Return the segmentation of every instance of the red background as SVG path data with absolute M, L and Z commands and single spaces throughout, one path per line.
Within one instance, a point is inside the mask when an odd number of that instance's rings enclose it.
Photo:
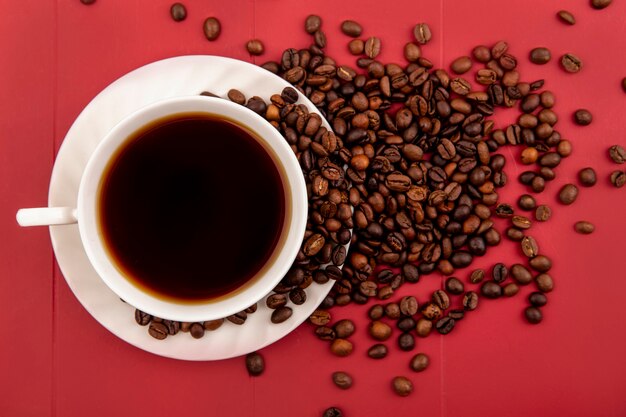
M 391 415 L 488 416 L 626 416 L 626 335 L 621 301 L 626 291 L 624 267 L 626 189 L 614 190 L 606 180 L 614 166 L 605 155 L 609 144 L 626 144 L 626 95 L 618 85 L 626 73 L 626 2 L 618 1 L 603 11 L 592 10 L 585 0 L 564 2 L 475 0 L 315 1 L 309 3 L 281 0 L 187 1 L 188 19 L 180 24 L 169 19 L 170 0 L 100 0 L 88 7 L 75 0 L 0 0 L 0 94 L 0 249 L 0 316 L 4 325 L 0 342 L 0 416 L 134 416 L 287 415 L 318 416 L 327 406 L 339 405 L 347 416 Z M 538 199 L 557 207 L 552 219 L 531 229 L 543 252 L 553 258 L 556 287 L 544 309 L 545 320 L 539 327 L 526 324 L 521 313 L 529 287 L 513 299 L 485 302 L 447 337 L 436 335 L 418 341 L 416 350 L 431 356 L 431 367 L 423 374 L 414 374 L 406 367 L 411 354 L 395 350 L 383 361 L 368 360 L 364 354 L 371 342 L 362 333 L 355 337 L 355 354 L 342 360 L 331 355 L 326 345 L 314 339 L 310 325 L 304 325 L 283 340 L 263 350 L 268 368 L 262 378 L 248 378 L 242 358 L 217 362 L 195 363 L 161 358 L 132 347 L 103 329 L 77 302 L 55 264 L 46 228 L 20 229 L 13 219 L 17 208 L 46 205 L 50 174 L 56 151 L 78 113 L 100 90 L 128 71 L 155 60 L 183 54 L 217 54 L 252 61 L 242 45 L 255 36 L 265 41 L 267 52 L 259 61 L 278 58 L 285 47 L 306 47 L 311 41 L 301 29 L 307 13 L 321 14 L 329 40 L 328 53 L 348 64 L 355 62 L 346 53 L 347 38 L 339 33 L 339 23 L 348 17 L 358 20 L 365 28 L 363 36 L 379 35 L 383 43 L 382 61 L 402 61 L 402 48 L 416 22 L 429 22 L 434 38 L 422 51 L 440 67 L 478 44 L 507 39 L 525 80 L 546 79 L 546 86 L 557 94 L 558 129 L 575 144 L 574 154 L 559 166 L 558 177 Z M 555 193 L 564 181 L 573 181 L 578 167 L 595 166 L 600 183 L 592 189 L 582 189 L 578 202 L 570 207 L 556 206 Z M 510 263 L 520 260 L 519 249 L 507 242 L 475 265 L 489 267 L 500 260 Z M 405 374 L 415 382 L 414 395 L 399 399 L 389 388 L 392 376 Z M 565 74 L 557 65 L 559 55 L 573 51 L 585 61 L 582 73 Z M 201 29 L 205 16 L 219 16 L 224 28 L 218 42 L 206 42 Z M 553 52 L 553 62 L 544 66 L 531 65 L 525 57 L 535 46 L 548 46 Z M 441 285 L 441 277 L 433 276 L 402 290 L 424 300 L 428 291 Z M 356 383 L 350 391 L 340 391 L 331 384 L 330 373 L 343 369 L 353 374 Z M 571 112 L 581 106 L 592 110 L 595 123 L 582 129 L 571 124 Z M 572 224 L 580 219 L 592 220 L 598 228 L 592 236 L 574 234 Z M 354 315 L 361 330 L 365 327 L 365 309 L 333 310 L 336 319 Z M 569 8 L 579 20 L 572 28 L 561 23 L 554 16 L 560 6 Z M 506 171 L 512 180 L 525 168 L 509 161 Z M 510 202 L 522 189 L 513 184 L 503 195 Z M 467 270 L 457 274 L 465 280 Z

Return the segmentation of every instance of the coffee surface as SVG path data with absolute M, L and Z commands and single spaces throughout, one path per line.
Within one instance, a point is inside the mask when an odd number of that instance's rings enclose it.
M 249 131 L 228 120 L 201 114 L 183 114 L 159 120 L 139 130 L 128 139 L 109 164 L 99 194 L 99 222 L 106 246 L 116 265 L 128 279 L 161 298 L 185 300 L 191 302 L 212 299 L 228 293 L 254 278 L 272 256 L 280 239 L 285 215 L 285 195 L 281 175 L 272 157 Z

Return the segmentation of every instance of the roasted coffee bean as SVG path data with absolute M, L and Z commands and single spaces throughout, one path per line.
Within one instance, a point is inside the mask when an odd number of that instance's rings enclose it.
M 192 323 L 189 328 L 189 332 L 193 338 L 198 339 L 202 338 L 203 337 L 205 333 L 205 329 L 201 323 Z
M 333 327 L 336 337 L 343 338 L 345 339 L 351 336 L 355 331 L 355 326 L 352 320 L 344 319 L 337 322 Z
M 552 211 L 550 207 L 546 205 L 539 205 L 536 210 L 535 213 L 535 219 L 540 222 L 544 222 L 550 219 L 551 215 L 552 215 Z
M 502 294 L 502 289 L 496 282 L 490 281 L 485 281 L 481 286 L 481 294 L 486 297 L 492 299 L 499 298 Z
M 581 126 L 586 126 L 592 123 L 593 117 L 592 115 L 588 110 L 584 109 L 579 109 L 574 112 L 573 118 L 575 123 Z
M 161 340 L 165 339 L 168 336 L 169 332 L 167 327 L 164 323 L 160 322 L 156 322 L 152 321 L 150 324 L 148 331 L 150 335 L 151 336 L 156 339 Z
M 438 306 L 441 310 L 444 310 L 450 307 L 450 301 L 449 297 L 445 291 L 441 290 L 437 290 L 433 292 L 432 298 L 432 302 Z
M 259 376 L 264 372 L 265 366 L 264 358 L 257 352 L 253 352 L 248 354 L 247 354 L 245 359 L 246 367 L 247 371 L 250 376 Z
M 221 32 L 221 26 L 220 22 L 217 18 L 213 17 L 209 17 L 205 19 L 203 25 L 203 29 L 205 37 L 210 41 L 216 40 L 219 36 Z
M 95 3 L 97 1 L 95 0 L 80 0 L 82 4 L 86 5 L 90 5 Z
M 470 57 L 468 56 L 463 56 L 456 59 L 452 62 L 450 66 L 451 70 L 457 74 L 463 74 L 470 70 L 472 66 L 472 61 Z
M 614 187 L 619 188 L 623 187 L 626 183 L 626 174 L 624 171 L 616 170 L 611 173 L 609 178 L 611 183 Z
M 535 279 L 535 281 L 539 290 L 545 293 L 547 292 L 551 292 L 552 291 L 554 286 L 553 281 L 550 275 L 543 273 L 544 274 L 539 274 Z
M 583 64 L 579 57 L 570 53 L 566 53 L 561 58 L 561 65 L 565 71 L 571 73 L 575 73 L 579 72 L 582 68 Z
M 224 319 L 218 319 L 214 320 L 205 321 L 203 324 L 205 330 L 209 331 L 213 331 L 219 328 L 224 323 Z
M 276 324 L 281 323 L 285 321 L 290 318 L 293 313 L 293 310 L 289 307 L 284 306 L 278 308 L 272 312 L 271 317 L 271 321 Z
M 493 280 L 497 283 L 500 283 L 507 279 L 508 273 L 508 268 L 502 263 L 498 263 L 496 264 L 495 264 L 492 270 L 492 276 Z
M 337 356 L 343 357 L 347 356 L 351 354 L 353 349 L 353 344 L 349 341 L 345 339 L 335 338 L 331 344 L 331 352 Z
M 446 291 L 454 295 L 458 295 L 463 293 L 464 291 L 464 286 L 463 284 L 458 278 L 454 277 L 450 277 L 446 279 L 445 283 L 445 287 Z
M 538 255 L 539 249 L 536 241 L 533 237 L 529 236 L 525 236 L 521 241 L 521 247 L 522 251 L 527 258 L 532 258 Z
M 406 351 L 410 351 L 414 349 L 415 345 L 415 339 L 414 337 L 411 333 L 405 332 L 398 337 L 398 346 L 401 350 Z
M 402 266 L 402 277 L 404 278 L 405 282 L 414 283 L 418 282 L 419 280 L 419 271 L 417 267 L 415 265 L 407 263 Z
M 135 319 L 136 323 L 142 326 L 144 326 L 148 325 L 151 321 L 152 320 L 152 316 L 146 313 L 141 311 L 137 308 L 135 311 Z
M 168 333 L 170 335 L 176 335 L 180 330 L 180 322 L 171 320 L 163 320 L 163 324 L 167 327 Z
M 380 341 L 384 341 L 388 339 L 391 335 L 392 331 L 391 327 L 387 324 L 380 321 L 373 321 L 368 325 L 368 330 L 371 336 L 375 339 Z
M 320 327 L 316 327 L 314 332 L 319 339 L 324 340 L 331 341 L 335 339 L 336 335 L 333 329 L 329 327 L 325 326 L 318 326 Z
M 510 227 L 506 229 L 506 234 L 509 239 L 515 241 L 520 241 L 522 240 L 524 236 L 524 232 L 522 230 L 518 229 L 515 227 Z
M 437 319 L 441 316 L 442 312 L 440 307 L 437 305 L 433 303 L 429 303 L 422 307 L 421 312 L 425 318 L 432 321 Z
M 590 0 L 590 2 L 591 6 L 595 9 L 603 9 L 609 6 L 612 2 L 612 0 Z
M 375 359 L 381 359 L 386 357 L 388 353 L 388 350 L 385 344 L 375 344 L 368 349 L 367 354 L 370 358 Z
M 353 40 L 349 42 L 348 47 L 349 50 L 352 55 L 359 55 L 363 54 L 364 50 L 364 41 L 360 39 L 353 39 Z
M 538 47 L 531 50 L 529 58 L 532 63 L 541 65 L 545 64 L 549 62 L 551 58 L 551 53 L 549 49 L 544 47 Z
M 346 390 L 352 387 L 353 381 L 352 377 L 347 373 L 342 371 L 336 371 L 338 372 L 333 372 L 332 376 L 332 380 L 335 385 L 339 388 L 345 390 Z
M 287 301 L 287 296 L 284 294 L 271 294 L 268 298 L 267 296 L 266 303 L 267 307 L 271 309 L 275 309 L 286 305 Z
M 419 44 L 425 44 L 429 42 L 432 38 L 432 34 L 428 24 L 424 23 L 417 23 L 414 28 L 413 33 L 416 40 Z
M 399 304 L 393 302 L 385 305 L 384 308 L 385 316 L 391 319 L 395 320 L 399 318 L 401 314 Z
M 540 309 L 536 307 L 529 307 L 525 309 L 524 313 L 526 318 L 529 323 L 533 324 L 537 324 L 541 322 L 543 318 L 543 316 Z
M 489 48 L 483 45 L 480 45 L 475 47 L 472 51 L 472 55 L 476 61 L 483 63 L 488 63 L 491 59 L 491 53 Z
M 511 218 L 512 225 L 513 224 L 516 228 L 524 230 L 528 229 L 532 226 L 532 222 L 527 218 L 523 216 L 515 215 Z
M 427 337 L 430 333 L 432 329 L 432 325 L 433 325 L 432 321 L 425 318 L 421 318 L 417 321 L 416 330 L 416 334 L 420 337 Z
M 415 355 L 414 355 L 411 360 L 409 364 L 410 368 L 415 372 L 422 372 L 428 368 L 429 364 L 429 357 L 424 353 L 419 353 Z
M 557 13 L 558 18 L 563 22 L 570 25 L 574 25 L 576 22 L 576 20 L 573 14 L 565 10 L 562 10 Z
M 561 189 L 559 193 L 559 200 L 562 204 L 569 205 L 573 203 L 576 199 L 578 195 L 578 188 L 573 184 L 565 184 Z
M 575 223 L 575 231 L 581 234 L 590 234 L 594 232 L 595 228 L 595 226 L 591 223 L 587 221 L 579 221 Z
M 540 292 L 534 292 L 529 295 L 528 300 L 532 306 L 537 307 L 541 307 L 547 304 L 547 298 L 544 293 Z
M 551 269 L 552 263 L 550 259 L 546 256 L 542 255 L 537 255 L 537 256 L 531 259 L 530 260 L 530 266 L 537 271 L 542 273 L 547 272 Z
M 497 205 L 495 210 L 495 214 L 499 217 L 505 218 L 513 216 L 514 212 L 514 210 L 512 206 L 508 204 L 502 203 L 501 203 Z
M 532 210 L 536 208 L 536 203 L 535 198 L 528 194 L 524 194 L 519 197 L 518 202 L 518 206 L 523 210 Z
M 170 10 L 170 14 L 173 20 L 177 22 L 178 22 L 182 21 L 186 19 L 187 13 L 185 6 L 181 3 L 178 2 L 171 5 Z
M 416 298 L 412 296 L 406 296 L 401 299 L 399 306 L 401 313 L 407 316 L 411 316 L 415 315 L 418 311 L 418 303 Z
M 452 318 L 447 316 L 440 319 L 435 323 L 435 327 L 436 329 L 439 333 L 444 335 L 450 333 L 453 329 L 455 325 L 455 320 Z
M 474 284 L 482 282 L 484 278 L 485 274 L 484 270 L 480 269 L 478 269 L 473 271 L 470 275 L 470 282 Z
M 413 391 L 413 385 L 411 381 L 407 378 L 402 376 L 398 376 L 392 379 L 392 387 L 394 391 L 398 396 L 402 397 L 406 397 L 410 395 Z
M 376 304 L 372 306 L 368 312 L 368 317 L 372 320 L 378 320 L 382 318 L 384 316 L 385 312 L 383 306 L 379 304 Z
M 625 92 L 626 92 L 626 77 L 624 77 L 621 81 L 622 90 Z
M 512 297 L 516 295 L 519 291 L 519 287 L 517 284 L 513 283 L 509 283 L 503 287 L 503 295 L 506 297 Z
M 580 170 L 578 173 L 579 182 L 580 182 L 582 186 L 589 187 L 590 187 L 596 184 L 597 180 L 596 173 L 594 169 L 590 167 L 588 167 Z
M 528 269 L 524 266 L 520 264 L 514 264 L 511 268 L 511 275 L 516 282 L 522 285 L 526 285 L 532 282 L 532 275 Z
M 463 308 L 468 311 L 472 311 L 476 309 L 478 305 L 478 294 L 472 291 L 468 291 L 464 296 L 462 301 L 463 307 Z
M 610 157 L 613 161 L 614 162 L 618 164 L 622 164 L 626 163 L 626 151 L 622 146 L 618 145 L 614 145 L 610 147 L 608 152 Z
M 264 45 L 262 41 L 258 39 L 254 39 L 249 41 L 246 43 L 246 48 L 248 52 L 252 55 L 260 55 L 264 53 Z
M 310 34 L 312 35 L 313 34 L 321 28 L 322 21 L 320 17 L 316 15 L 308 15 L 305 21 L 305 31 Z
M 356 22 L 352 20 L 346 20 L 341 23 L 341 29 L 344 34 L 348 36 L 353 37 L 355 38 L 360 36 L 362 32 L 362 28 L 361 25 Z
M 322 415 L 322 417 L 343 417 L 343 413 L 340 408 L 335 407 L 331 407 L 327 409 L 326 409 Z
M 366 40 L 364 47 L 364 51 L 366 56 L 372 59 L 376 58 L 379 54 L 381 50 L 381 42 L 379 38 L 375 37 L 371 37 Z
M 318 310 L 320 309 L 316 310 L 309 316 L 309 320 L 313 325 L 318 326 L 323 326 L 329 323 L 331 316 L 329 312 L 324 310 Z

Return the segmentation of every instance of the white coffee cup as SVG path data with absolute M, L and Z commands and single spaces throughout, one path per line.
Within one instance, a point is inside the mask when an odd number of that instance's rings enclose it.
M 178 321 L 195 322 L 223 318 L 248 308 L 268 294 L 286 274 L 300 249 L 306 226 L 308 206 L 306 186 L 298 161 L 292 150 L 280 133 L 263 118 L 251 110 L 223 99 L 200 96 L 191 96 L 162 100 L 139 110 L 125 118 L 104 137 L 91 156 L 81 179 L 76 207 L 51 207 L 20 209 L 16 217 L 20 226 L 39 226 L 68 227 L 64 225 L 77 223 L 84 248 L 91 263 L 103 281 L 121 298 L 131 305 L 154 316 Z M 191 303 L 158 297 L 135 284 L 118 269 L 105 247 L 97 216 L 97 208 L 99 192 L 108 164 L 128 138 L 143 127 L 156 120 L 185 113 L 205 113 L 214 117 L 228 119 L 253 132 L 264 147 L 276 156 L 275 161 L 284 172 L 283 185 L 287 207 L 280 241 L 268 263 L 256 276 L 241 287 L 224 296 L 204 302 Z

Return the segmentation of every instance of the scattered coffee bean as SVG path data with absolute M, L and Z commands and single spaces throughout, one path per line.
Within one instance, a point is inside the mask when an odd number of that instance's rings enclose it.
M 202 323 L 192 323 L 189 328 L 189 332 L 193 338 L 198 339 L 202 338 L 203 337 L 205 333 L 205 329 Z
M 522 251 L 527 258 L 532 258 L 538 255 L 539 248 L 537 243 L 535 239 L 531 236 L 525 236 L 521 241 L 521 247 Z
M 596 184 L 597 180 L 596 173 L 594 169 L 590 167 L 588 167 L 580 170 L 578 174 L 579 181 L 581 185 L 586 187 L 590 187 Z
M 484 270 L 480 269 L 478 269 L 473 271 L 470 275 L 470 282 L 474 284 L 482 282 L 484 278 L 485 274 Z
M 399 318 L 401 314 L 400 308 L 398 304 L 394 302 L 385 305 L 384 308 L 385 316 L 393 320 L 395 320 Z
M 508 274 L 508 270 L 506 266 L 502 263 L 498 263 L 496 264 L 495 264 L 492 270 L 492 276 L 493 280 L 497 283 L 500 283 L 507 279 Z
M 355 331 L 355 325 L 351 320 L 345 319 L 337 322 L 333 327 L 336 337 L 345 339 L 351 336 Z
M 616 170 L 611 173 L 609 178 L 611 183 L 614 187 L 619 188 L 623 187 L 626 183 L 626 173 L 622 171 L 618 170 Z
M 228 91 L 227 95 L 230 100 L 238 104 L 243 105 L 245 104 L 246 100 L 245 96 L 241 91 L 234 89 L 232 89 Z
M 348 340 L 339 338 L 337 338 L 332 341 L 331 346 L 331 352 L 337 356 L 342 357 L 348 356 L 352 353 L 353 347 L 352 343 Z
M 521 285 L 526 285 L 532 282 L 532 275 L 530 271 L 523 265 L 519 264 L 514 264 L 511 268 L 511 275 L 516 282 Z
M 450 66 L 451 70 L 457 74 L 463 74 L 470 70 L 472 66 L 472 61 L 470 57 L 466 56 L 463 56 L 456 59 L 452 62 Z
M 524 313 L 526 318 L 529 323 L 533 324 L 537 324 L 541 322 L 543 318 L 543 316 L 540 309 L 536 307 L 529 307 L 525 309 Z
M 519 291 L 519 287 L 517 284 L 513 283 L 509 283 L 503 287 L 503 295 L 506 297 L 512 297 L 516 295 Z
M 532 222 L 526 217 L 518 215 L 514 215 L 513 217 L 512 215 L 511 221 L 514 226 L 519 229 L 525 230 L 529 229 L 532 225 Z
M 458 278 L 454 277 L 450 277 L 446 279 L 445 283 L 445 287 L 446 291 L 454 295 L 459 295 L 463 293 L 464 291 L 464 285 Z
M 442 310 L 449 308 L 450 304 L 450 300 L 448 295 L 447 295 L 445 291 L 441 290 L 437 290 L 433 292 L 432 299 L 433 303 L 439 307 Z
M 369 37 L 365 42 L 364 49 L 365 55 L 369 58 L 373 59 L 377 57 L 381 50 L 381 42 L 379 38 L 375 37 Z
M 313 34 L 321 28 L 322 21 L 320 17 L 316 15 L 310 15 L 306 18 L 305 23 L 305 31 L 310 34 Z
M 492 281 L 485 281 L 481 286 L 481 294 L 486 297 L 492 299 L 499 298 L 502 294 L 502 289 L 496 282 Z
M 452 317 L 447 316 L 440 319 L 435 323 L 435 327 L 438 332 L 443 335 L 450 333 L 453 329 L 455 325 L 455 321 Z
M 412 296 L 406 296 L 401 299 L 399 306 L 401 313 L 406 316 L 411 316 L 415 315 L 418 311 L 418 303 L 416 298 Z
M 411 370 L 415 371 L 416 372 L 423 372 L 429 365 L 429 357 L 424 353 L 419 353 L 415 355 L 414 355 L 410 362 L 409 366 L 410 366 Z
M 332 380 L 335 385 L 339 388 L 345 390 L 346 390 L 352 387 L 353 381 L 352 377 L 347 373 L 342 371 L 337 371 L 332 374 Z
M 590 3 L 593 8 L 598 10 L 603 9 L 609 6 L 612 2 L 612 0 L 590 0 Z
M 531 305 L 535 307 L 541 307 L 547 304 L 547 298 L 544 293 L 540 292 L 534 292 L 529 295 L 528 299 Z
M 95 3 L 97 1 L 95 0 L 80 0 L 82 4 L 86 5 L 90 5 Z
M 278 308 L 272 312 L 271 317 L 271 322 L 276 324 L 281 323 L 285 321 L 290 318 L 293 313 L 293 310 L 289 307 L 287 307 L 283 306 Z
M 625 93 L 626 91 L 626 77 L 624 77 L 621 82 L 622 89 Z
M 265 367 L 264 358 L 257 352 L 253 352 L 246 355 L 245 361 L 247 370 L 250 376 L 257 376 L 261 375 L 264 371 Z
M 547 292 L 551 292 L 552 291 L 554 286 L 553 281 L 550 275 L 543 273 L 544 274 L 539 274 L 535 279 L 535 281 L 539 290 L 545 293 Z
M 595 226 L 591 223 L 587 221 L 579 221 L 575 223 L 575 231 L 581 234 L 590 234 L 594 232 L 595 228 Z
M 174 3 L 170 8 L 170 14 L 173 20 L 177 22 L 180 22 L 186 19 L 187 15 L 187 12 L 185 6 L 181 3 Z
M 420 23 L 415 25 L 413 32 L 414 36 L 416 40 L 419 44 L 427 44 L 431 40 L 432 36 L 431 31 L 427 23 Z
M 511 240 L 516 241 L 520 241 L 522 240 L 524 236 L 524 232 L 521 230 L 517 228 L 512 226 L 512 227 L 507 228 L 506 232 L 506 236 Z
M 477 61 L 481 63 L 488 63 L 491 59 L 491 52 L 489 48 L 488 47 L 483 45 L 480 45 L 475 47 L 472 51 L 472 55 L 476 61 Z
M 613 161 L 614 162 L 618 164 L 622 164 L 626 163 L 626 150 L 622 147 L 619 145 L 614 145 L 610 147 L 608 152 L 610 157 Z
M 331 407 L 327 409 L 326 409 L 322 415 L 322 417 L 343 417 L 343 413 L 339 408 L 335 407 Z
M 203 24 L 203 29 L 205 36 L 209 41 L 213 41 L 217 39 L 221 32 L 221 26 L 220 22 L 217 18 L 213 17 L 208 17 Z
M 148 314 L 137 309 L 135 311 L 135 319 L 136 323 L 142 326 L 145 326 L 149 324 L 152 319 L 152 316 Z
M 432 321 L 425 318 L 421 318 L 417 321 L 416 330 L 416 334 L 420 337 L 427 337 L 430 333 L 432 329 Z
M 155 321 L 151 322 L 148 330 L 149 334 L 156 339 L 161 340 L 165 339 L 168 335 L 169 334 L 167 326 L 161 322 L 153 322 Z
M 372 320 L 377 320 L 381 319 L 384 315 L 385 313 L 384 308 L 383 306 L 379 304 L 374 304 L 370 309 L 368 313 L 368 317 Z
M 392 381 L 392 387 L 395 393 L 401 397 L 405 397 L 409 395 L 413 392 L 413 385 L 411 381 L 407 378 L 402 376 L 396 376 Z
M 526 210 L 527 211 L 532 210 L 536 208 L 536 203 L 535 198 L 528 194 L 523 194 L 518 200 L 518 205 L 522 210 Z
M 534 269 L 539 272 L 546 272 L 550 270 L 552 265 L 552 263 L 550 259 L 546 256 L 542 255 L 537 255 L 537 256 L 531 259 L 530 260 L 530 266 Z
M 551 215 L 552 215 L 552 211 L 550 207 L 546 205 L 539 205 L 536 210 L 535 213 L 535 219 L 540 222 L 544 222 L 550 219 Z
M 584 109 L 580 109 L 575 111 L 573 118 L 576 124 L 580 125 L 581 126 L 586 126 L 592 123 L 593 117 L 591 113 L 588 110 Z
M 260 55 L 264 53 L 264 45 L 261 40 L 255 39 L 251 40 L 246 43 L 246 48 L 248 52 L 252 55 Z
M 359 55 L 363 54 L 364 50 L 364 41 L 360 39 L 353 39 L 353 40 L 349 42 L 348 47 L 349 50 L 352 55 Z
M 329 312 L 328 311 L 317 309 L 319 310 L 315 310 L 309 317 L 309 320 L 313 325 L 318 326 L 322 326 L 327 324 L 330 322 L 331 316 Z
M 562 10 L 557 13 L 557 15 L 561 21 L 565 23 L 570 25 L 574 25 L 576 22 L 576 20 L 573 14 L 565 10 Z
M 203 324 L 205 330 L 209 331 L 213 331 L 219 328 L 224 323 L 224 319 L 215 319 L 217 320 L 205 321 Z
M 472 291 L 468 291 L 464 296 L 462 301 L 463 307 L 463 308 L 468 311 L 472 311 L 476 309 L 478 305 L 478 294 Z
M 576 199 L 578 195 L 578 188 L 573 184 L 565 184 L 561 189 L 559 193 L 559 200 L 562 204 L 567 205 L 571 205 Z
M 386 345 L 382 344 L 375 344 L 369 348 L 367 354 L 370 358 L 375 359 L 381 359 L 387 356 L 388 352 Z
M 369 324 L 368 330 L 371 336 L 375 339 L 380 341 L 384 341 L 388 339 L 391 335 L 392 331 L 391 327 L 387 324 L 383 322 L 379 321 L 374 321 Z
M 414 349 L 415 345 L 415 340 L 412 334 L 407 332 L 403 332 L 399 337 L 398 340 L 398 346 L 401 350 L 406 351 L 410 351 Z
M 352 20 L 346 20 L 341 23 L 341 29 L 344 34 L 348 36 L 353 37 L 355 38 L 360 36 L 362 32 L 362 28 L 361 25 L 356 22 Z
M 571 73 L 575 73 L 579 72 L 582 68 L 583 64 L 581 60 L 575 54 L 567 53 L 561 57 L 561 62 L 560 60 L 562 66 L 565 71 Z
M 531 50 L 530 55 L 530 61 L 535 64 L 541 65 L 545 64 L 549 62 L 551 58 L 551 53 L 549 49 L 544 47 L 538 47 Z

